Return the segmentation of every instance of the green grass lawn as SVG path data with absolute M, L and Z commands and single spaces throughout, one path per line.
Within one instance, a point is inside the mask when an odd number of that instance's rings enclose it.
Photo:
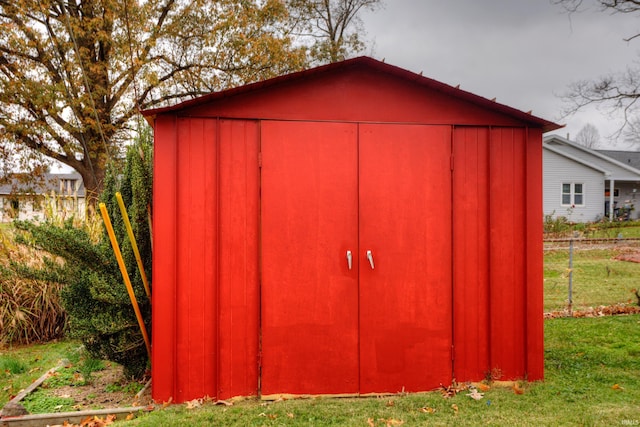
M 0 348 L 0 408 L 19 392 L 59 363 L 63 359 L 67 358 L 81 346 L 77 341 L 58 341 L 42 344 L 37 344 L 4 348 Z
M 640 288 L 640 263 L 616 260 L 615 257 L 622 252 L 618 249 L 587 249 L 583 246 L 574 252 L 573 267 L 573 308 L 577 309 L 622 303 L 638 303 L 633 291 Z M 545 311 L 561 310 L 567 307 L 568 295 L 569 257 L 568 250 L 545 251 L 544 268 L 544 307 Z
M 450 399 L 443 398 L 439 392 L 377 398 L 305 399 L 266 403 L 253 399 L 236 403 L 229 407 L 210 403 L 191 409 L 184 405 L 172 405 L 128 422 L 132 426 L 182 425 L 205 426 L 322 426 L 466 425 L 523 426 L 558 425 L 638 425 L 640 420 L 640 315 L 598 318 L 572 318 L 545 320 L 545 337 L 546 381 L 525 385 L 524 394 L 517 394 L 510 388 L 494 387 L 486 392 L 482 400 L 473 400 L 463 392 Z
M 640 315 L 611 317 L 550 319 L 545 321 L 545 382 L 526 384 L 524 394 L 517 394 L 510 388 L 493 387 L 477 402 L 463 392 L 450 399 L 444 399 L 439 392 L 375 398 L 305 399 L 266 403 L 253 399 L 237 402 L 232 406 L 207 404 L 191 409 L 186 405 L 172 405 L 142 416 L 126 425 L 151 426 L 161 425 L 288 426 L 315 426 L 474 425 L 640 425 Z M 574 309 L 625 302 L 637 302 L 631 290 L 640 287 L 640 264 L 616 260 L 619 249 L 576 250 L 574 257 L 573 284 Z M 0 407 L 19 391 L 77 349 L 79 344 L 73 341 L 0 349 Z M 561 310 L 567 307 L 568 251 L 559 249 L 545 252 L 545 311 Z

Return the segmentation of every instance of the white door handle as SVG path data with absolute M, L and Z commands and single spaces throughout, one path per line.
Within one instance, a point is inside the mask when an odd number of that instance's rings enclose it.
M 346 251 L 346 256 L 349 270 L 353 269 L 352 268 L 352 252 L 349 250 Z
M 374 269 L 374 262 L 372 252 L 371 250 L 367 250 L 366 255 L 366 256 L 369 261 L 371 268 Z

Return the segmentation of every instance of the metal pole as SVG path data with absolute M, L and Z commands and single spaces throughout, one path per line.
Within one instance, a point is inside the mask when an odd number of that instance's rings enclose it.
M 146 294 L 149 299 L 151 298 L 151 293 L 144 267 L 131 225 L 129 217 L 120 192 L 116 192 L 116 197 L 130 242 L 133 250 L 134 254 L 141 276 Z
M 574 243 L 573 238 L 571 238 L 569 244 L 569 275 L 568 298 L 568 307 L 569 315 L 572 316 L 572 284 L 573 262 L 573 257 Z
M 125 265 L 122 256 L 106 207 L 104 203 L 100 203 L 99 206 L 116 258 L 119 267 L 125 283 L 134 311 L 142 334 L 144 339 L 147 351 L 149 357 L 151 357 L 151 349 L 150 342 L 141 312 Z
M 615 185 L 615 181 L 612 177 L 609 182 L 609 220 L 611 223 L 614 219 L 614 199 Z

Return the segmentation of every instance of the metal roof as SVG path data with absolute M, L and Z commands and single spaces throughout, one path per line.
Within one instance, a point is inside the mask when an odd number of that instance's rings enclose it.
M 407 70 L 367 57 L 359 57 L 281 76 L 270 79 L 209 94 L 183 102 L 173 106 L 159 108 L 142 111 L 142 114 L 150 120 L 157 115 L 170 113 L 212 102 L 217 100 L 266 88 L 291 81 L 310 78 L 324 73 L 337 72 L 345 69 L 358 67 L 371 69 L 413 82 L 417 84 L 490 110 L 506 115 L 535 127 L 540 127 L 545 132 L 555 130 L 564 126 L 535 116 L 531 114 L 477 95 Z

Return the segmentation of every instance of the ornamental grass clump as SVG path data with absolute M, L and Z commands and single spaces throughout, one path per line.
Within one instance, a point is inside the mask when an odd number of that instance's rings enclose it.
M 16 275 L 11 267 L 12 263 L 19 263 L 32 268 L 41 268 L 45 266 L 44 254 L 38 250 L 15 244 L 13 232 L 8 228 L 1 228 L 0 233 L 0 345 L 17 344 L 27 344 L 52 340 L 63 336 L 67 317 L 61 304 L 60 291 L 63 285 L 57 281 L 42 280 Z

